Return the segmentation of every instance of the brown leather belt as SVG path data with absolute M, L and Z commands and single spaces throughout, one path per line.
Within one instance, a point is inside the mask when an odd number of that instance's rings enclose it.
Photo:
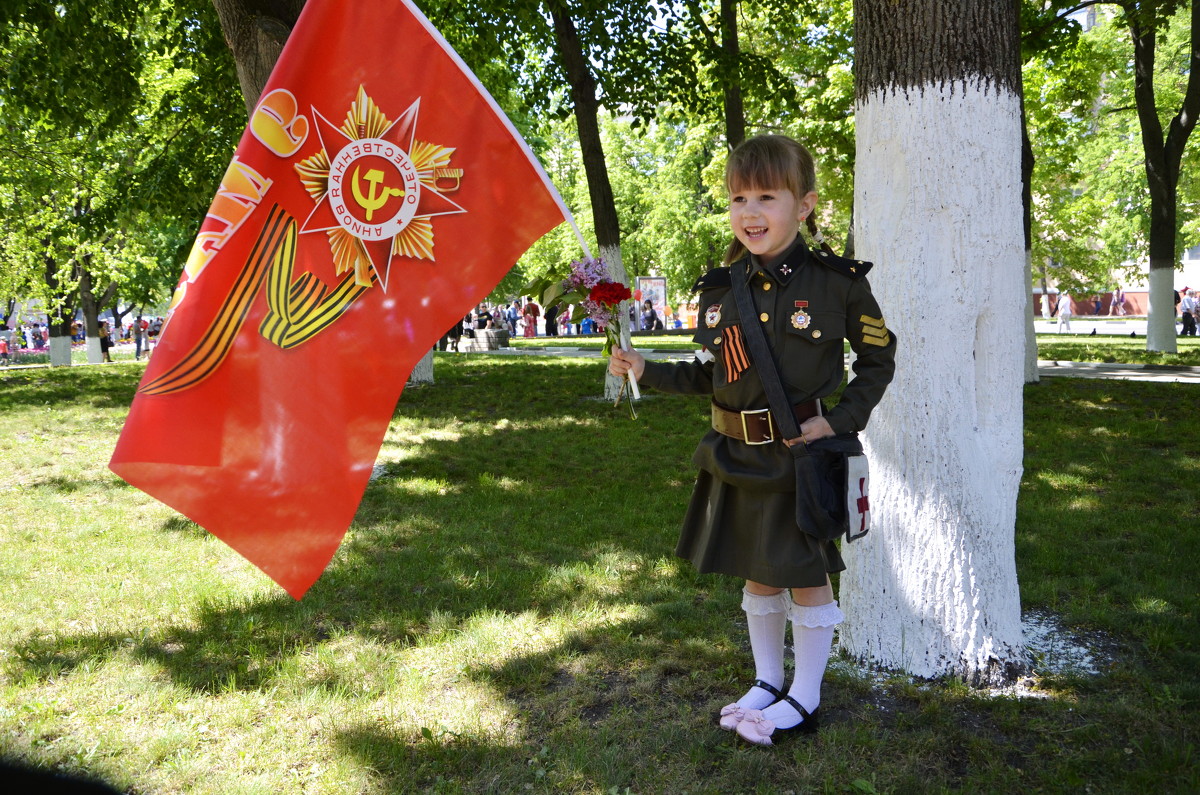
M 712 425 L 713 429 L 724 435 L 754 445 L 766 444 L 775 440 L 776 425 L 772 420 L 769 409 L 742 411 L 728 409 L 714 402 L 711 406 Z M 793 412 L 798 423 L 822 414 L 819 400 L 793 405 Z

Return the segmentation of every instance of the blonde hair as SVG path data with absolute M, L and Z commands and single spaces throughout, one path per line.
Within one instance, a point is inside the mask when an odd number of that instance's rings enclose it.
M 789 137 L 776 134 L 765 134 L 746 139 L 729 154 L 725 170 L 725 188 L 731 194 L 750 189 L 788 189 L 798 200 L 808 193 L 816 190 L 816 171 L 814 158 L 803 145 Z M 723 260 L 726 266 L 746 255 L 746 251 L 736 236 L 730 243 Z M 809 216 L 809 229 L 817 234 L 814 220 Z

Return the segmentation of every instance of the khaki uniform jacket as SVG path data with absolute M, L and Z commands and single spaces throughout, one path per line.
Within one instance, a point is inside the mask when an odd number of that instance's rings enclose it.
M 869 262 L 850 260 L 820 251 L 812 253 L 800 239 L 774 268 L 766 268 L 751 256 L 747 275 L 758 317 L 741 319 L 731 289 L 732 269 L 725 267 L 710 270 L 694 286 L 700 294 L 696 341 L 702 348 L 693 361 L 680 363 L 646 362 L 641 384 L 667 392 L 712 395 L 714 401 L 729 410 L 755 410 L 768 408 L 768 401 L 756 368 L 750 364 L 741 328 L 742 322 L 759 322 L 774 353 L 785 390 L 793 404 L 829 397 L 841 384 L 845 370 L 843 341 L 848 339 L 856 357 L 853 377 L 826 418 L 837 435 L 862 430 L 894 375 L 896 338 L 888 329 L 865 276 L 872 266 Z M 695 465 L 734 487 L 773 492 L 795 491 L 793 458 L 781 441 L 752 446 L 709 429 L 693 455 Z

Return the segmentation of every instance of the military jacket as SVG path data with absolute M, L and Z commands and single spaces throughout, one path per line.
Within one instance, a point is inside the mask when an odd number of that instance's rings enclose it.
M 769 407 L 759 374 L 750 361 L 741 326 L 749 322 L 760 323 L 778 365 L 780 378 L 792 404 L 828 397 L 840 386 L 845 370 L 843 340 L 855 351 L 854 374 L 837 404 L 825 416 L 835 434 L 862 430 L 894 375 L 896 343 L 865 277 L 872 263 L 841 258 L 823 251 L 811 252 L 800 238 L 779 262 L 768 268 L 750 256 L 746 276 L 758 316 L 741 318 L 731 288 L 732 268 L 714 268 L 698 280 L 699 308 L 695 342 L 702 347 L 693 361 L 676 363 L 647 361 L 641 383 L 661 391 L 692 394 L 711 394 L 714 401 L 729 410 L 757 410 Z M 752 446 L 709 429 L 693 456 L 694 464 L 732 485 L 763 491 L 794 491 L 793 458 L 781 442 Z

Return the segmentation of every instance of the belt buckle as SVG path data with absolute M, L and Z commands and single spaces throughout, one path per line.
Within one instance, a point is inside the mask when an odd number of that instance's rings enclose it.
M 768 409 L 750 410 L 744 410 L 739 412 L 743 433 L 743 440 L 746 444 L 753 445 L 759 445 L 771 443 L 775 440 L 774 435 L 773 420 Z M 768 438 L 761 441 L 751 441 L 746 422 L 746 415 L 763 414 L 767 414 L 768 426 Z

